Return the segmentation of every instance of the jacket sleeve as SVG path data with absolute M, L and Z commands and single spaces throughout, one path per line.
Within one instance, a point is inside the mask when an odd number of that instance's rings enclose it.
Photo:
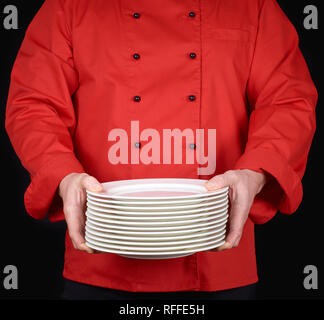
M 23 165 L 31 175 L 31 182 L 24 196 L 26 210 L 33 218 L 44 219 L 50 211 L 52 220 L 62 220 L 62 211 L 58 202 L 59 198 L 56 192 L 61 179 L 66 175 L 73 172 L 84 172 L 83 168 L 73 152 L 72 138 L 76 123 L 76 117 L 71 97 L 78 86 L 78 75 L 74 65 L 71 44 L 71 30 L 67 16 L 67 10 L 62 4 L 70 1 L 46 0 L 28 28 L 13 67 L 6 111 L 6 129 L 12 144 Z
M 261 193 L 257 196 L 251 209 L 250 216 L 255 223 L 264 223 L 273 217 L 278 210 L 283 213 L 290 214 L 297 210 L 302 198 L 302 187 L 301 180 L 305 170 L 308 154 L 316 127 L 315 108 L 317 101 L 317 92 L 309 73 L 307 66 L 299 48 L 298 36 L 293 26 L 280 8 L 275 0 L 265 0 L 259 15 L 259 26 L 247 89 L 247 94 L 250 110 L 248 139 L 244 152 L 235 165 L 235 169 L 248 169 L 267 172 L 271 178 Z

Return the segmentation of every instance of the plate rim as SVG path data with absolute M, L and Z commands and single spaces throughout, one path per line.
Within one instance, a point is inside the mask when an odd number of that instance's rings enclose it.
M 213 225 L 201 226 L 197 228 L 190 229 L 170 230 L 145 231 L 141 231 L 129 230 L 119 229 L 107 228 L 95 225 L 90 220 L 89 222 L 91 226 L 91 223 L 93 228 L 97 228 L 99 230 L 107 230 L 110 232 L 117 234 L 125 234 L 142 235 L 143 237 L 143 232 L 149 236 L 154 235 L 161 235 L 165 236 L 170 235 L 182 235 L 198 232 L 205 230 L 210 230 L 214 228 L 223 227 L 223 225 L 222 224 L 218 225 Z M 226 223 L 224 223 L 225 228 L 226 227 Z
M 144 231 L 148 229 L 148 228 L 155 231 L 161 231 L 174 230 L 191 229 L 189 228 L 193 226 L 191 225 L 180 226 L 166 227 L 160 227 L 156 228 L 152 227 L 140 228 L 134 226 L 130 228 L 127 228 L 127 226 L 122 226 L 114 225 L 112 228 L 111 224 L 109 227 L 113 229 L 117 229 L 124 230 L 133 231 L 137 230 L 140 231 Z M 215 221 L 211 222 L 208 222 L 204 224 L 199 224 L 195 226 L 202 226 L 202 227 L 215 224 L 215 223 Z M 227 221 L 228 215 L 224 219 L 220 219 L 221 221 L 217 223 L 216 224 L 217 226 L 222 224 Z M 103 224 L 98 223 L 100 227 Z M 89 219 L 93 222 L 91 218 Z M 96 224 L 97 222 L 93 223 Z
M 159 246 L 163 247 L 163 245 L 170 245 L 186 243 L 195 243 L 203 241 L 207 241 L 213 239 L 217 239 L 222 237 L 225 235 L 226 231 L 224 228 L 219 234 L 211 235 L 204 237 L 200 238 L 198 237 L 194 239 L 188 240 L 180 240 L 176 241 L 176 240 L 160 242 L 158 241 L 154 242 L 150 241 L 143 241 L 143 247 L 148 246 L 154 246 L 155 242 L 157 247 Z M 127 241 L 120 240 L 116 239 L 113 239 L 101 238 L 94 235 L 91 232 L 87 231 L 86 233 L 87 237 L 96 241 L 108 243 L 112 242 L 112 243 L 116 242 L 118 244 L 123 244 L 127 245 Z M 137 241 L 129 241 L 129 245 L 133 246 L 133 243 L 137 245 L 141 243 Z M 105 242 L 104 239 L 108 239 Z
M 188 224 L 193 224 L 197 222 L 204 221 L 208 221 L 218 218 L 212 216 L 204 217 L 196 219 L 188 219 L 188 221 L 181 221 L 183 220 L 178 221 L 178 220 L 170 222 L 164 221 L 160 222 L 156 221 L 156 222 L 145 221 L 145 222 L 118 220 L 114 221 L 113 219 L 106 219 L 94 216 L 95 217 L 91 216 L 92 213 L 87 211 L 86 213 L 86 217 L 89 217 L 89 213 L 90 214 L 90 218 L 97 221 L 116 225 L 125 226 L 135 226 L 142 225 L 148 227 L 157 227 L 170 225 L 174 224 L 175 226 L 179 225 Z M 222 221 L 223 218 L 218 219 Z M 226 213 L 224 217 L 227 215 Z
M 157 200 L 168 199 L 173 200 L 181 198 L 188 199 L 194 198 L 198 198 L 202 196 L 208 196 L 220 194 L 228 191 L 228 187 L 223 188 L 212 191 L 205 190 L 208 192 L 202 194 L 183 196 L 156 197 L 133 197 L 113 195 L 98 193 L 87 190 L 87 193 L 103 198 L 123 199 L 144 200 Z M 175 178 L 148 178 L 146 179 L 136 179 L 116 180 L 102 183 L 103 187 L 104 187 L 108 184 L 112 185 L 120 183 L 147 182 L 145 183 L 151 182 L 164 180 L 163 181 L 171 180 L 174 181 L 181 180 L 188 183 L 205 183 L 209 180 L 201 179 Z
M 112 232 L 107 232 L 110 233 L 108 237 L 112 238 L 124 240 L 135 240 L 133 241 L 140 240 L 144 241 L 147 240 L 156 240 L 165 241 L 170 239 L 171 240 L 181 239 L 196 238 L 202 236 L 208 236 L 208 235 L 222 231 L 226 229 L 226 225 L 223 225 L 221 229 L 217 230 L 210 229 L 209 231 L 202 232 L 199 234 L 195 233 L 193 234 L 175 235 L 160 237 L 154 236 L 150 237 L 130 236 L 120 234 L 116 234 Z M 86 231 L 90 229 L 90 232 L 94 234 L 98 234 L 100 236 L 105 237 L 106 231 L 100 231 L 95 230 L 95 228 L 87 223 L 86 224 Z
M 152 215 L 157 214 L 170 215 L 181 214 L 196 213 L 198 212 L 212 210 L 225 207 L 225 205 L 228 209 L 229 203 L 229 199 L 228 199 L 221 205 L 216 205 L 200 207 L 187 210 L 178 210 L 174 211 L 168 210 L 167 209 L 168 207 L 162 208 L 167 210 L 158 211 L 132 211 L 125 209 L 126 210 L 121 210 L 109 209 L 110 212 L 123 215 Z M 86 202 L 86 207 L 101 212 L 107 212 L 108 208 L 104 209 L 96 208 L 95 209 L 93 205 L 88 205 L 88 202 Z
M 155 250 L 160 252 L 165 250 L 168 251 L 181 250 L 188 249 L 192 247 L 197 247 L 204 246 L 204 244 L 200 244 L 202 245 L 196 245 L 178 246 L 174 246 L 170 248 L 175 250 L 169 250 L 167 249 L 171 247 L 134 247 L 134 251 L 143 252 L 150 252 Z M 109 244 L 111 245 L 104 245 L 103 247 L 113 248 L 114 247 L 118 247 L 115 249 L 119 250 L 130 250 L 126 248 L 128 246 L 123 246 L 115 245 Z M 86 236 L 85 235 L 85 239 L 86 241 L 91 243 L 91 242 L 95 244 L 97 241 L 90 239 Z M 213 241 L 210 242 L 217 243 L 223 240 L 224 239 L 217 239 Z M 100 240 L 98 245 L 100 246 Z M 133 249 L 132 246 L 131 249 Z M 225 240 L 225 235 L 224 238 Z
M 165 252 L 164 256 L 165 255 L 175 254 L 173 255 L 179 254 L 192 252 L 193 253 L 200 252 L 215 248 L 220 246 L 225 243 L 225 240 L 224 240 L 220 242 L 222 244 L 215 243 L 209 246 L 196 249 L 188 250 L 183 251 L 183 250 L 173 252 L 169 252 L 171 251 Z M 112 249 L 112 250 L 117 252 L 107 251 L 101 251 L 104 252 L 110 253 L 125 254 L 132 254 L 142 256 L 163 256 L 162 252 L 158 254 L 154 254 L 157 252 L 140 252 L 116 250 Z M 110 247 L 106 248 L 102 248 L 98 249 L 99 247 L 95 245 L 89 246 L 89 244 L 86 240 L 86 245 L 96 250 L 107 249 Z
M 97 212 L 93 210 L 88 208 L 87 211 L 89 211 L 96 216 L 104 218 L 106 217 L 110 219 L 110 218 L 118 220 L 128 221 L 143 220 L 148 220 L 152 219 L 152 221 L 167 220 L 167 219 L 176 220 L 180 220 L 184 218 L 187 220 L 192 218 L 196 216 L 198 217 L 202 217 L 207 216 L 214 214 L 218 216 L 219 216 L 227 212 L 228 212 L 228 208 L 225 208 L 221 210 L 213 211 L 209 211 L 201 213 L 195 214 L 185 215 L 185 214 L 177 216 L 178 215 L 163 215 L 153 216 L 153 217 L 148 215 L 140 216 L 133 215 L 129 216 L 125 215 L 116 215 L 114 214 Z
M 163 204 L 167 202 L 172 204 L 173 203 L 184 203 L 184 204 L 192 201 L 196 203 L 202 202 L 206 202 L 214 199 L 215 200 L 221 199 L 227 197 L 229 192 L 228 191 L 218 195 L 203 198 L 176 200 L 171 200 L 165 199 L 166 200 L 145 201 L 138 200 L 138 201 L 121 200 L 117 200 L 109 198 L 101 198 L 91 195 L 93 194 L 87 193 L 87 198 L 89 198 L 93 201 L 96 201 L 100 203 L 114 203 L 118 205 L 119 204 L 135 204 L 133 205 L 140 204 L 146 204 L 150 205 Z
M 151 209 L 155 212 L 154 210 L 166 210 L 179 209 L 177 208 L 183 209 L 190 208 L 188 209 L 202 208 L 210 206 L 229 202 L 229 198 L 228 197 L 224 197 L 221 201 L 217 200 L 208 202 L 204 202 L 195 204 L 182 205 L 176 206 L 144 206 L 135 206 L 122 205 L 106 204 L 102 204 L 98 203 L 98 205 L 92 200 L 88 198 L 87 199 L 87 204 L 89 203 L 90 205 L 105 208 L 111 208 L 119 211 L 138 210 L 147 210 Z

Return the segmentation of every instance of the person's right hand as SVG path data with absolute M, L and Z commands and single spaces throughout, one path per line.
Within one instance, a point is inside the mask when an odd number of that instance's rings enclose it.
M 98 192 L 102 191 L 102 185 L 93 177 L 85 173 L 71 173 L 63 178 L 59 186 L 59 194 L 63 201 L 63 209 L 68 229 L 69 235 L 75 249 L 91 253 L 95 253 L 95 251 L 86 245 L 84 236 L 85 228 L 86 190 L 94 192 Z

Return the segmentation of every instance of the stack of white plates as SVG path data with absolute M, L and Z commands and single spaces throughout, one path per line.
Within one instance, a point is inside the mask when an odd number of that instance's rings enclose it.
M 86 234 L 86 244 L 93 249 L 103 252 L 116 253 L 125 257 L 147 259 L 164 259 L 180 257 L 192 254 L 199 251 L 205 251 L 219 246 L 224 243 L 228 211 L 228 187 L 214 191 L 208 191 L 205 187 L 206 180 L 190 179 L 135 179 L 103 183 L 104 192 L 96 193 L 87 191 Z

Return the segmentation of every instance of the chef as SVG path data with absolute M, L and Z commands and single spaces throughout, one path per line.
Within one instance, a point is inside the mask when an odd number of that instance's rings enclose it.
M 257 274 L 253 225 L 266 223 L 279 211 L 286 214 L 295 212 L 302 199 L 302 178 L 315 129 L 315 111 L 317 93 L 298 45 L 298 37 L 293 26 L 274 0 L 153 0 L 46 0 L 28 28 L 13 68 L 6 112 L 6 129 L 17 154 L 32 179 L 24 198 L 26 211 L 35 219 L 65 220 L 67 224 L 65 261 L 63 275 L 66 280 L 64 298 L 111 299 L 138 297 L 204 297 L 208 299 L 253 299 Z M 132 259 L 109 253 L 96 253 L 85 244 L 84 235 L 86 189 L 96 192 L 102 191 L 101 182 L 129 179 L 165 177 L 207 179 L 206 189 L 213 190 L 229 185 L 231 208 L 225 244 L 218 248 L 179 258 L 158 260 Z M 164 129 L 206 131 L 202 145 L 208 146 L 207 130 L 215 130 L 215 168 L 209 172 L 199 170 L 202 165 L 196 160 L 182 163 L 157 161 L 149 163 L 126 161 L 114 162 L 107 156 L 117 141 L 108 138 L 113 130 L 122 130 L 131 136 L 130 127 L 135 120 L 140 130 L 151 129 L 161 135 Z M 128 153 L 141 152 L 149 142 L 139 136 L 128 139 Z M 187 139 L 176 151 L 184 154 L 196 154 L 199 141 Z

